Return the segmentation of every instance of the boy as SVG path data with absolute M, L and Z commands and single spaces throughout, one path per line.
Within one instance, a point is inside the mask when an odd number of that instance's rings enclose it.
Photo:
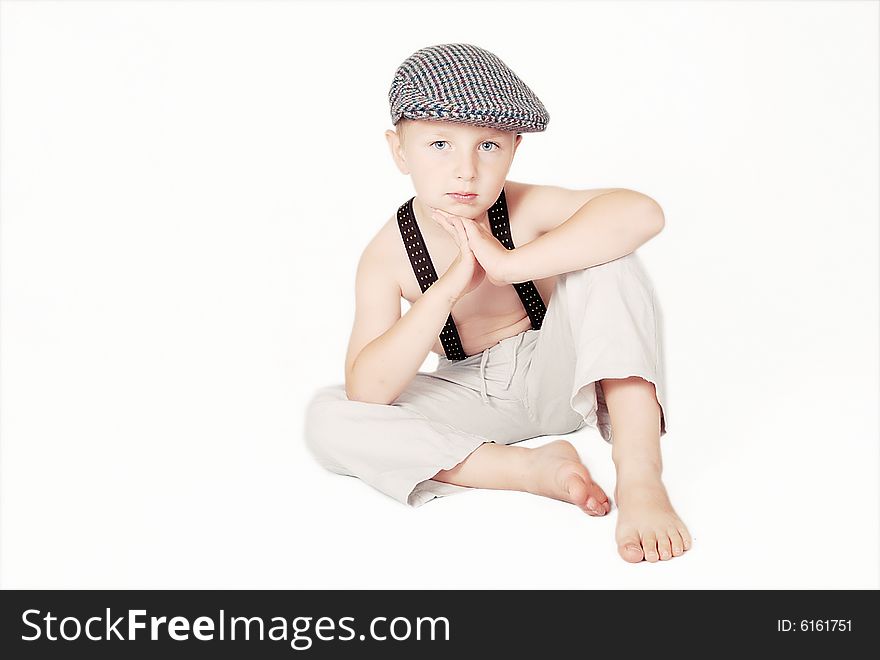
M 399 171 L 411 176 L 417 195 L 402 205 L 365 248 L 357 268 L 355 317 L 345 364 L 345 384 L 321 388 L 307 406 L 305 438 L 316 460 L 331 471 L 356 477 L 411 507 L 474 487 L 528 491 L 574 504 L 590 515 L 604 516 L 612 505 L 567 440 L 556 440 L 535 449 L 511 446 L 524 439 L 595 426 L 611 445 L 618 478 L 614 496 L 619 510 L 616 537 L 619 555 L 628 562 L 656 561 L 682 555 L 691 545 L 691 537 L 672 507 L 661 479 L 660 437 L 666 432 L 665 386 L 654 291 L 633 251 L 663 229 L 663 212 L 653 199 L 629 189 L 575 190 L 513 182 L 506 178 L 523 133 L 544 131 L 550 116 L 536 95 L 494 54 L 470 44 L 446 44 L 420 49 L 400 65 L 389 92 L 393 130 L 385 133 Z M 417 371 L 430 350 L 440 355 L 436 372 Z M 412 304 L 401 317 L 400 297 Z

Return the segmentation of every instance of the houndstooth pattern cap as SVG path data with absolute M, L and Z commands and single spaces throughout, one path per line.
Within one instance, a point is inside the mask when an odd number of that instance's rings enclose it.
M 546 130 L 550 115 L 540 100 L 524 82 L 492 52 L 470 44 L 458 43 L 435 45 L 420 49 L 408 57 L 399 67 L 395 74 L 388 95 L 393 126 L 397 124 L 401 117 L 418 120 L 430 119 L 451 121 L 495 128 L 500 130 L 522 132 L 538 132 Z

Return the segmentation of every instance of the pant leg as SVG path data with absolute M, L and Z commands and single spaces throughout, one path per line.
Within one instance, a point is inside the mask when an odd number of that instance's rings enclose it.
M 546 427 L 575 422 L 596 427 L 607 442 L 612 443 L 611 421 L 599 380 L 607 378 L 624 378 L 635 375 L 653 383 L 661 410 L 661 436 L 666 433 L 668 412 L 662 346 L 660 308 L 651 282 L 635 252 L 618 259 L 585 269 L 559 275 L 540 333 L 531 356 L 525 378 L 525 394 L 527 407 L 539 425 Z
M 418 372 L 405 391 L 390 405 L 347 400 L 343 384 L 320 388 L 309 403 L 306 412 L 305 437 L 308 448 L 320 464 L 333 472 L 357 477 L 394 499 L 411 506 L 419 506 L 433 498 L 467 491 L 473 489 L 430 479 L 439 471 L 453 468 L 485 442 L 511 444 L 537 435 L 524 405 L 521 392 L 510 386 L 510 369 L 515 366 L 514 351 L 518 343 L 515 337 L 506 339 L 480 354 L 455 362 L 442 361 L 436 372 Z M 481 387 L 486 390 L 488 401 L 484 402 Z

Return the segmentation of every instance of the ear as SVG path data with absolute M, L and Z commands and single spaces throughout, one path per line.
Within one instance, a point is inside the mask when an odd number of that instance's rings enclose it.
M 384 133 L 393 159 L 400 172 L 404 174 L 409 174 L 408 168 L 400 141 L 399 135 L 394 131 L 389 129 Z
M 515 138 L 514 145 L 514 149 L 513 151 L 515 156 L 515 154 L 517 149 L 522 139 L 522 134 L 517 134 Z

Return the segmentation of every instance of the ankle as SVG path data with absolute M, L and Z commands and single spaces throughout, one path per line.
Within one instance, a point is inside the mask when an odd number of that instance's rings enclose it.
M 535 493 L 539 485 L 539 476 L 540 469 L 536 462 L 539 457 L 539 448 L 528 448 L 522 447 L 522 452 L 518 457 L 517 467 L 521 476 L 519 490 L 524 492 Z
M 513 490 L 528 491 L 533 485 L 533 455 L 534 449 L 507 445 L 493 445 L 495 461 L 494 465 L 495 471 L 495 478 L 498 483 L 497 487 Z
M 657 461 L 649 459 L 622 459 L 615 462 L 618 482 L 653 481 L 660 481 L 662 473 L 662 465 Z

